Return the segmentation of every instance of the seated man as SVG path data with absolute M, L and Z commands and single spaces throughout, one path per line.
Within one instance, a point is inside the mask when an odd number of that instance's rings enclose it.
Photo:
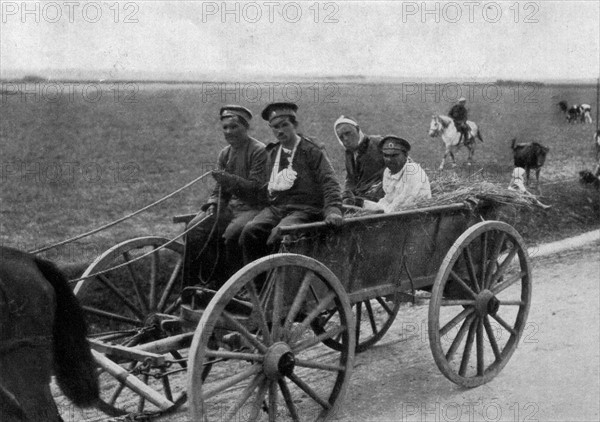
M 262 189 L 268 179 L 267 166 L 268 158 L 264 144 L 248 135 L 249 123 L 252 117 L 251 112 L 244 107 L 234 105 L 221 108 L 220 117 L 223 134 L 228 145 L 220 151 L 217 162 L 217 169 L 211 173 L 217 183 L 207 203 L 201 207 L 201 212 L 186 226 L 193 229 L 187 233 L 185 246 L 183 276 L 185 286 L 197 284 L 201 278 L 204 283 L 211 282 L 210 287 L 217 288 L 242 265 L 241 251 L 239 247 L 239 237 L 245 224 L 254 218 L 266 204 L 266 197 Z
M 262 113 L 263 120 L 267 120 L 278 142 L 268 144 L 266 148 L 270 158 L 269 167 L 270 180 L 267 186 L 269 205 L 258 214 L 244 229 L 240 239 L 246 264 L 269 253 L 268 246 L 279 242 L 278 227 L 312 222 L 324 219 L 327 224 L 338 225 L 342 224 L 341 201 L 341 189 L 331 164 L 322 146 L 310 139 L 297 133 L 296 129 L 298 125 L 296 118 L 297 105 L 290 103 L 274 103 L 268 105 Z
M 383 177 L 383 188 L 385 196 L 377 202 L 365 201 L 364 206 L 365 209 L 376 211 L 382 211 L 386 213 L 395 212 L 413 204 L 420 200 L 431 198 L 431 191 L 428 177 L 422 168 L 408 156 L 411 146 L 409 142 L 403 139 L 393 135 L 389 135 L 380 140 L 379 147 L 382 152 L 386 167 Z
M 345 188 L 343 194 L 343 204 L 362 206 L 360 198 L 377 201 L 383 196 L 382 183 L 382 177 L 385 166 L 382 154 L 378 147 L 381 136 L 367 136 L 363 133 L 355 120 L 341 115 L 334 124 L 334 129 L 337 139 L 345 149 L 345 165 L 346 169 Z
M 465 106 L 467 100 L 462 96 L 458 101 L 450 110 L 448 114 L 453 120 L 457 130 L 461 135 L 463 142 L 468 142 L 470 135 L 470 129 L 467 123 L 468 118 L 468 114 L 467 110 Z

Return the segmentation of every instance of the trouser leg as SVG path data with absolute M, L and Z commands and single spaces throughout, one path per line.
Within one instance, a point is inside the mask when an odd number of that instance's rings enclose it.
M 243 256 L 244 264 L 247 264 L 267 254 L 268 252 L 266 242 L 273 228 L 278 224 L 282 217 L 281 211 L 274 207 L 269 207 L 264 209 L 247 224 L 242 231 L 239 239 L 239 243 L 241 247 Z
M 197 284 L 201 277 L 205 282 L 219 265 L 218 261 L 220 256 L 220 237 L 231 218 L 231 213 L 226 209 L 219 212 L 218 221 L 216 215 L 207 216 L 205 213 L 200 213 L 188 224 L 187 228 L 194 227 L 186 236 L 184 252 L 183 279 L 184 286 Z
M 251 209 L 253 210 L 238 211 L 234 213 L 234 218 L 227 227 L 223 235 L 223 237 L 225 248 L 225 273 L 227 279 L 243 266 L 243 257 L 242 250 L 239 243 L 241 234 L 245 226 L 257 216 L 261 210 L 259 209 Z

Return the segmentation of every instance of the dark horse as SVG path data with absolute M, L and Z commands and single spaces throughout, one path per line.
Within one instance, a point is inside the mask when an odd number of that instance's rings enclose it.
M 35 421 L 53 422 L 62 421 L 50 391 L 50 375 L 54 373 L 61 390 L 75 405 L 85 407 L 96 404 L 99 394 L 99 390 L 95 365 L 86 337 L 87 329 L 83 313 L 64 276 L 53 263 L 11 248 L 0 247 L 0 422 Z

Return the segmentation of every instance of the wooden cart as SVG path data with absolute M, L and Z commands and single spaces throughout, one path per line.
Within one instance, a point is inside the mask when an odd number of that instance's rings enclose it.
M 402 301 L 430 299 L 427 331 L 433 358 L 441 372 L 451 381 L 470 388 L 488 382 L 499 373 L 515 351 L 526 322 L 531 299 L 531 268 L 522 237 L 508 223 L 484 220 L 479 209 L 469 202 L 387 214 L 348 218 L 337 231 L 320 222 L 284 228 L 280 252 L 248 264 L 231 277 L 215 294 L 196 287 L 182 289 L 180 274 L 183 246 L 175 243 L 142 261 L 131 262 L 135 255 L 167 243 L 166 239 L 155 237 L 138 238 L 120 244 L 103 253 L 86 271 L 86 276 L 124 262 L 117 275 L 111 273 L 81 281 L 74 290 L 90 316 L 91 340 L 96 358 L 107 375 L 103 385 L 106 400 L 112 407 L 129 411 L 166 410 L 184 401 L 186 377 L 191 420 L 322 420 L 336 413 L 350 382 L 355 352 L 362 352 L 380 340 L 396 318 Z M 133 389 L 136 400 L 124 392 Z

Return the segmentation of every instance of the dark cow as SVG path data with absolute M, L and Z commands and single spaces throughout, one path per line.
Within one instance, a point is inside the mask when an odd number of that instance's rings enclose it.
M 526 173 L 526 185 L 529 185 L 530 170 L 534 168 L 536 175 L 536 182 L 539 187 L 539 175 L 541 168 L 544 164 L 549 148 L 536 142 L 516 144 L 516 138 L 511 139 L 511 147 L 513 151 L 514 165 L 516 167 L 521 167 L 525 169 Z

